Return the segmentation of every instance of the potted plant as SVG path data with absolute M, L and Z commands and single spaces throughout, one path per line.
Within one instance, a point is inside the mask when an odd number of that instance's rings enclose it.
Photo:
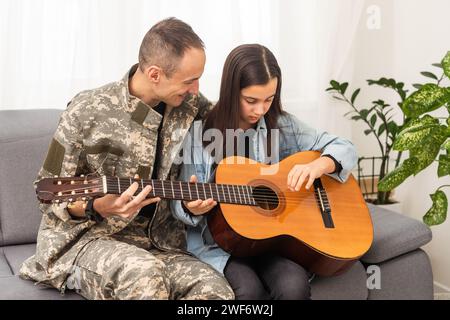
M 378 184 L 378 190 L 386 192 L 398 186 L 409 177 L 417 174 L 428 167 L 437 160 L 438 164 L 437 178 L 447 177 L 447 182 L 450 172 L 450 87 L 444 85 L 449 83 L 450 75 L 450 50 L 442 60 L 441 64 L 433 64 L 433 66 L 440 68 L 442 73 L 440 77 L 430 72 L 422 72 L 422 74 L 435 81 L 421 85 L 413 85 L 417 90 L 411 93 L 401 104 L 401 109 L 406 117 L 405 122 L 397 133 L 392 149 L 402 152 L 409 151 L 409 157 L 392 171 L 385 175 Z M 432 206 L 423 217 L 423 221 L 430 226 L 443 223 L 446 219 L 448 207 L 448 201 L 445 193 L 441 189 L 450 187 L 449 183 L 440 186 L 431 194 Z M 447 113 L 446 117 L 433 116 L 430 112 L 443 109 Z
M 350 106 L 351 110 L 344 115 L 349 116 L 351 120 L 364 122 L 367 127 L 363 134 L 373 136 L 376 140 L 380 153 L 380 157 L 372 157 L 381 159 L 377 174 L 375 174 L 371 183 L 382 180 L 388 172 L 389 162 L 391 159 L 392 148 L 399 132 L 403 128 L 403 124 L 405 120 L 405 116 L 403 113 L 403 122 L 397 123 L 393 118 L 393 112 L 395 108 L 381 99 L 373 100 L 371 106 L 365 108 L 357 107 L 356 102 L 357 97 L 361 89 L 359 88 L 353 91 L 350 96 L 347 91 L 349 85 L 348 82 L 339 83 L 337 80 L 330 80 L 330 87 L 325 90 L 333 94 L 333 98 L 344 102 Z M 394 90 L 399 95 L 399 100 L 396 105 L 401 112 L 401 107 L 406 97 L 408 90 L 404 90 L 404 83 L 383 77 L 377 80 L 367 80 L 368 85 L 376 85 Z M 376 198 L 372 199 L 366 197 L 367 201 L 380 205 L 395 203 L 391 196 L 391 189 L 382 191 L 379 188 L 376 192 Z M 395 168 L 399 165 L 402 155 L 401 150 L 396 157 L 394 166 Z M 358 163 L 367 158 L 360 157 Z

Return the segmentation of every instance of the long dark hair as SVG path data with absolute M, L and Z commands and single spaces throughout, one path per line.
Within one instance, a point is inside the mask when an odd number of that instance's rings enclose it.
M 264 116 L 267 129 L 268 150 L 270 150 L 270 137 L 271 129 L 276 129 L 278 117 L 283 113 L 280 99 L 282 82 L 281 71 L 277 61 L 272 52 L 264 46 L 257 44 L 245 44 L 237 47 L 231 51 L 226 60 L 224 65 L 221 82 L 220 95 L 218 102 L 208 115 L 203 127 L 203 133 L 207 130 L 213 128 L 220 130 L 223 138 L 223 153 L 225 156 L 226 136 L 226 129 L 235 129 L 239 129 L 240 102 L 240 93 L 242 89 L 254 85 L 265 85 L 274 77 L 278 78 L 276 92 L 271 105 L 268 111 Z M 205 147 L 209 142 L 203 142 Z

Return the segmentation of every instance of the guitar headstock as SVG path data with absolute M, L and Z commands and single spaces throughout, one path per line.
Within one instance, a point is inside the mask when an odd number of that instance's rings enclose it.
M 95 176 L 82 176 L 78 177 L 66 177 L 44 178 L 37 183 L 36 192 L 38 200 L 43 203 L 58 203 L 67 202 L 72 203 L 76 201 L 88 201 L 89 199 L 99 197 L 105 195 L 103 191 L 103 177 Z

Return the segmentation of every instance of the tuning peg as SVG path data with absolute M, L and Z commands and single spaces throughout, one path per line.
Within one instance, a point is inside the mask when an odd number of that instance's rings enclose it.
M 80 177 L 82 177 L 82 178 L 86 176 L 83 174 L 81 174 Z

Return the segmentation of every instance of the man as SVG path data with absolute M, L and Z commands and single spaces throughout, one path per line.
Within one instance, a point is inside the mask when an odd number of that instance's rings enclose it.
M 193 121 L 202 118 L 212 106 L 198 91 L 199 81 L 205 65 L 204 44 L 187 24 L 172 17 L 158 23 L 144 36 L 139 53 L 139 64 L 132 67 L 122 80 L 76 95 L 63 113 L 36 182 L 44 177 L 85 175 L 91 173 L 148 179 L 175 179 L 179 168 L 172 163 Z M 24 262 L 21 269 L 21 277 L 53 286 L 63 292 L 67 288 L 74 288 L 86 299 L 233 299 L 233 292 L 221 275 L 186 252 L 184 225 L 172 217 L 167 201 L 156 198 L 145 199 L 151 190 L 148 186 L 135 196 L 139 184 L 134 183 L 120 195 L 109 195 L 84 203 L 40 204 L 43 216 L 38 236 L 36 254 Z M 175 129 L 179 135 L 173 136 Z

